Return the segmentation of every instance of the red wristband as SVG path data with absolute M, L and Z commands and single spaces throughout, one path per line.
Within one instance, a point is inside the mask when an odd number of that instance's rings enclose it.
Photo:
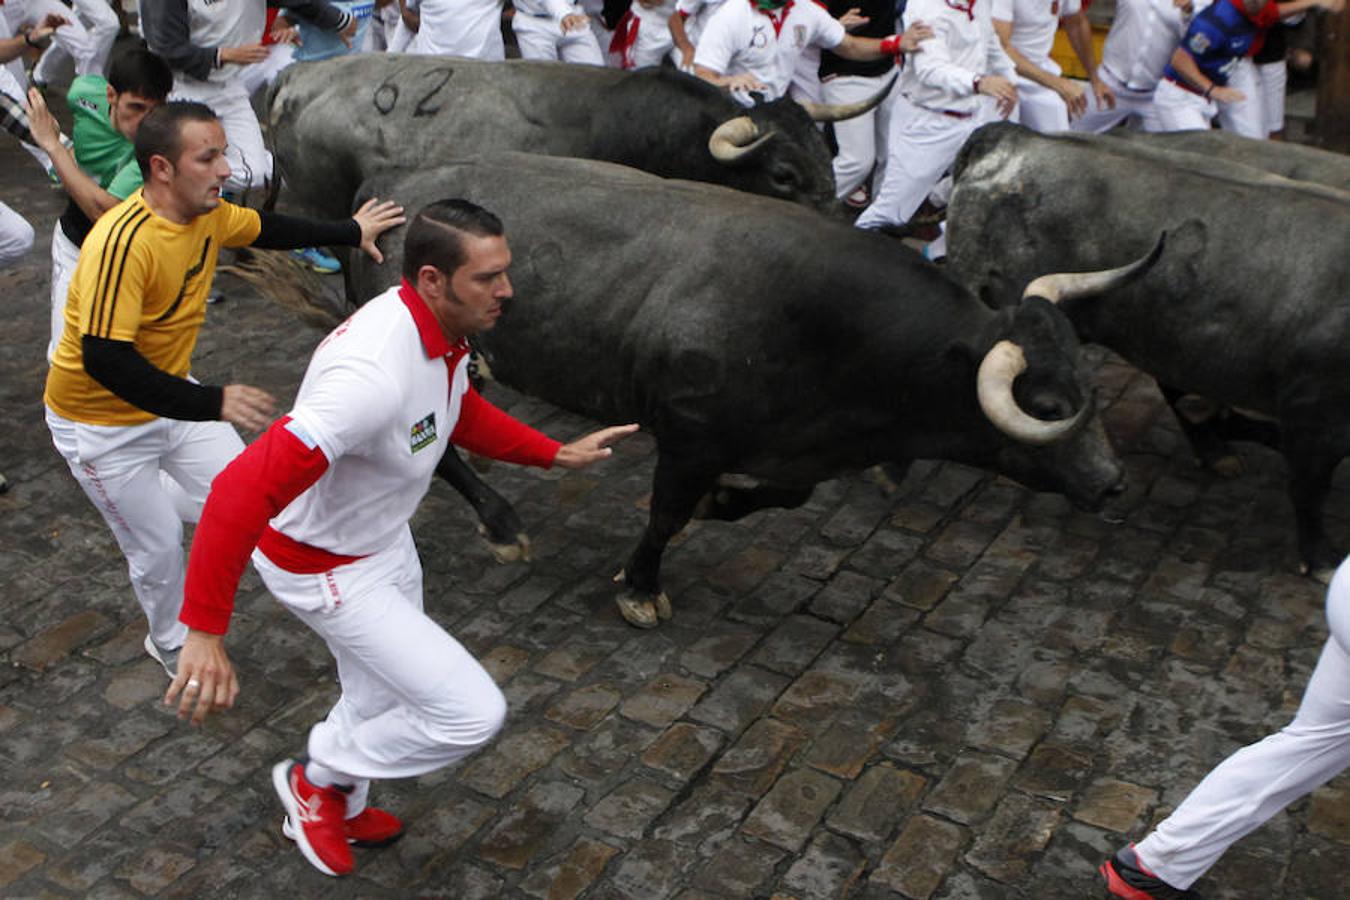
M 980 90 L 980 84 L 982 80 L 983 76 L 982 75 L 978 75 L 974 77 L 972 84 L 973 84 L 973 90 L 975 94 L 979 94 Z
M 880 52 L 884 55 L 899 57 L 901 54 L 900 44 L 903 37 L 903 33 L 899 33 L 882 38 L 880 42 Z

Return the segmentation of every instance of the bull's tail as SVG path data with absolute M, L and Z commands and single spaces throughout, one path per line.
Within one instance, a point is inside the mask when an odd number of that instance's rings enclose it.
M 218 271 L 238 277 L 252 286 L 262 296 L 293 312 L 305 323 L 325 331 L 330 330 L 344 319 L 345 315 L 325 289 L 318 276 L 293 260 L 285 251 L 254 250 L 232 265 L 221 267 Z

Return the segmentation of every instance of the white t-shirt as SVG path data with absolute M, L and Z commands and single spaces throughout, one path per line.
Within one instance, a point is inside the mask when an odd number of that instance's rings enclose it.
M 406 52 L 430 55 L 450 55 L 489 60 L 501 60 L 505 58 L 504 46 L 500 27 L 501 5 L 497 0 L 419 0 L 420 27 Z
M 677 0 L 676 10 L 685 17 L 685 30 L 690 42 L 696 46 L 703 31 L 711 17 L 723 4 L 726 0 Z
M 1080 0 L 993 0 L 991 18 L 1012 23 L 1011 45 L 1038 65 L 1049 59 L 1055 36 L 1060 20 L 1077 14 L 1081 9 Z
M 1116 82 L 1132 90 L 1146 93 L 1153 90 L 1183 37 L 1194 15 L 1209 5 L 1209 0 L 1193 0 L 1193 15 L 1187 16 L 1170 0 L 1117 0 L 1115 16 L 1103 47 L 1101 66 Z
M 826 10 L 810 0 L 791 0 L 781 9 L 771 14 L 756 9 L 749 0 L 726 0 L 708 21 L 697 45 L 694 63 L 722 75 L 751 74 L 768 87 L 768 99 L 778 99 L 785 94 L 791 82 L 798 58 L 807 47 L 835 48 L 844 40 L 846 33 L 842 25 L 830 16 Z
M 309 447 L 318 446 L 330 463 L 323 476 L 272 520 L 272 526 L 291 539 L 343 555 L 369 555 L 388 547 L 400 536 L 424 496 L 457 423 L 463 397 L 468 388 L 467 355 L 429 357 L 413 316 L 394 287 L 367 303 L 320 344 L 313 355 L 286 427 Z
M 978 110 L 981 102 L 974 88 L 974 77 L 994 73 L 1011 80 L 1014 76 L 1014 68 L 992 27 L 990 5 L 982 0 L 909 0 L 904 16 L 906 27 L 921 20 L 933 28 L 934 36 L 922 44 L 922 51 L 908 56 L 901 76 L 900 87 L 911 103 L 930 110 L 970 114 Z

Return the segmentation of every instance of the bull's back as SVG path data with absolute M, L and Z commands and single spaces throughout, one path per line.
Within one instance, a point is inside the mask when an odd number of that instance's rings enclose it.
M 1124 131 L 1113 132 L 1107 139 L 1141 146 L 1164 152 L 1196 154 L 1218 163 L 1237 163 L 1287 178 L 1315 183 L 1350 192 L 1350 156 L 1288 142 L 1252 139 L 1221 130 L 1210 129 L 1167 133 Z

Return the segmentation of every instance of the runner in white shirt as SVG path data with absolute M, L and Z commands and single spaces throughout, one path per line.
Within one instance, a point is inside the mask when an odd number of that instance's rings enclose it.
M 290 415 L 278 421 L 215 479 L 194 538 L 181 617 L 190 629 L 166 703 L 180 697 L 179 714 L 200 723 L 208 713 L 232 706 L 240 688 L 223 645 L 239 579 L 250 556 L 272 595 L 321 636 L 335 657 L 342 694 L 326 718 L 310 729 L 307 759 L 283 761 L 273 768 L 273 784 L 287 812 L 283 827 L 312 865 L 328 875 L 348 874 L 354 865 L 349 843 L 388 844 L 403 832 L 397 817 L 366 805 L 370 779 L 418 776 L 463 758 L 490 741 L 505 719 L 505 699 L 485 669 L 423 609 L 421 568 L 408 524 L 451 441 L 481 455 L 529 465 L 580 468 L 612 455 L 608 445 L 636 431 L 637 425 L 604 428 L 563 446 L 492 406 L 468 384 L 468 336 L 493 327 L 512 291 L 507 271 L 512 258 L 498 218 L 463 200 L 444 200 L 424 208 L 409 225 L 405 243 L 403 283 L 372 300 L 331 333 L 316 349 Z
M 759 92 L 769 101 L 786 95 L 802 51 L 812 46 L 830 49 L 841 57 L 861 60 L 874 59 L 920 50 L 919 44 L 933 33 L 920 19 L 904 32 L 881 39 L 864 38 L 848 34 L 842 24 L 831 17 L 825 9 L 807 0 L 726 0 L 708 22 L 696 50 L 694 61 L 696 75 L 734 92 Z
M 500 0 L 422 0 L 417 4 L 420 23 L 416 34 L 405 51 L 411 54 L 460 56 L 488 60 L 504 60 L 505 53 L 500 24 L 502 5 Z
M 993 26 L 1015 67 L 1019 103 L 1016 118 L 1020 123 L 1040 132 L 1068 131 L 1070 119 L 1079 118 L 1087 109 L 1086 92 L 1080 84 L 1063 76 L 1061 68 L 1049 55 L 1062 19 L 1075 52 L 1089 75 L 1100 106 L 1109 107 L 1113 104 L 1109 88 L 1097 78 L 1089 24 L 1079 0 L 993 0 Z
M 1106 38 L 1098 71 L 1099 78 L 1112 92 L 1115 104 L 1103 104 L 1090 94 L 1086 114 L 1071 123 L 1074 131 L 1102 133 L 1133 116 L 1144 130 L 1154 132 L 1162 130 L 1154 105 L 1154 93 L 1164 70 L 1187 29 L 1192 15 L 1208 5 L 1210 0 L 1117 0 L 1113 22 Z
M 880 229 L 905 225 L 953 162 L 959 149 L 974 129 L 998 116 L 1006 118 L 1015 110 L 1018 94 L 1012 82 L 1015 71 L 992 27 L 988 0 L 910 0 L 904 16 L 930 23 L 935 36 L 924 44 L 922 52 L 907 60 L 899 84 L 914 109 L 893 118 L 888 143 L 888 159 L 882 184 L 874 200 L 854 224 L 861 229 Z
M 677 0 L 676 13 L 670 17 L 668 24 L 674 43 L 673 60 L 682 71 L 693 72 L 693 63 L 696 47 L 709 20 L 726 0 Z
M 511 24 L 523 59 L 560 60 L 573 63 L 604 66 L 604 58 L 586 12 L 573 0 L 514 0 L 515 11 Z
M 664 57 L 673 51 L 673 38 L 669 28 L 669 21 L 675 12 L 676 0 L 632 0 L 631 5 L 617 24 L 609 49 L 611 53 L 617 55 L 622 68 L 631 70 L 659 65 Z

